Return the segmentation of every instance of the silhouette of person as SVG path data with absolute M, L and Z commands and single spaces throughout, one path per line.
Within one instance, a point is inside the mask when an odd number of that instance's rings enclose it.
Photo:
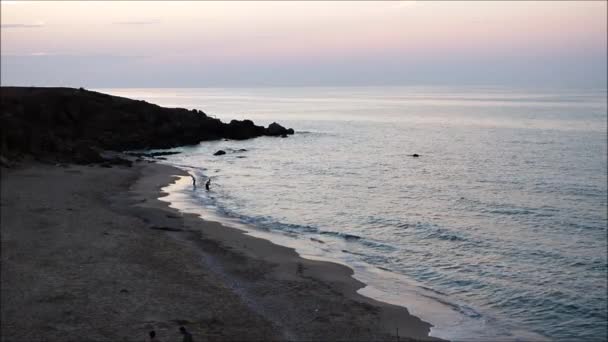
M 189 176 L 192 178 L 193 186 L 193 188 L 196 188 L 196 180 L 194 176 L 192 175 Z
M 210 179 L 209 177 L 206 183 L 205 182 L 205 187 L 208 192 L 210 189 Z
M 188 332 L 185 327 L 181 326 L 179 329 L 181 334 L 183 335 L 183 339 L 182 342 L 193 342 L 193 339 L 191 333 Z
M 150 340 L 148 341 L 153 342 L 161 342 L 160 340 L 156 338 L 156 332 L 153 330 L 149 332 Z

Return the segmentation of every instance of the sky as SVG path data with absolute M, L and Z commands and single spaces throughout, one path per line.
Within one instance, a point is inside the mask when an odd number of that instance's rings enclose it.
M 265 2 L 161 1 L 59 1 L 2 1 L 1 5 L 1 85 L 99 87 L 213 87 L 429 85 L 490 85 L 606 88 L 607 58 L 607 1 L 472 1 L 468 2 L 442 1 L 269 1 Z

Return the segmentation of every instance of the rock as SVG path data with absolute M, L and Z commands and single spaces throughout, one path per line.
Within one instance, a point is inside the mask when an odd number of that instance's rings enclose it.
M 287 138 L 288 137 L 287 134 L 283 134 L 282 133 L 281 138 Z
M 181 153 L 181 152 L 172 151 L 168 151 L 166 152 L 155 152 L 149 153 L 147 154 L 154 157 L 159 156 L 173 155 Z
M 165 152 L 152 152 L 148 153 L 138 152 L 126 152 L 126 154 L 137 157 L 145 157 L 152 158 L 160 156 L 172 155 L 182 153 L 180 152 L 174 152 L 169 151 Z
M 289 134 L 293 134 L 293 129 L 289 129 L 289 130 L 279 124 L 275 122 L 272 122 L 265 131 L 265 135 L 270 136 L 281 136 Z
M 286 134 L 291 135 L 293 135 L 295 133 L 293 129 L 291 128 L 287 129 L 287 130 Z
M 150 229 L 166 231 L 177 232 L 182 232 L 183 230 L 183 229 L 171 227 L 161 226 L 151 226 Z
M 147 157 L 150 155 L 146 153 L 136 152 L 126 152 L 126 154 L 136 157 L 140 158 L 143 157 Z
M 236 120 L 232 120 L 225 129 L 225 134 L 228 138 L 236 140 L 241 140 L 259 136 L 264 135 L 265 131 L 264 127 L 257 126 L 250 120 L 241 120 L 243 121 Z
M 412 154 L 412 157 L 416 158 L 419 157 L 419 154 Z
M 226 153 L 226 152 L 222 150 L 219 150 L 212 155 L 216 156 L 225 155 Z

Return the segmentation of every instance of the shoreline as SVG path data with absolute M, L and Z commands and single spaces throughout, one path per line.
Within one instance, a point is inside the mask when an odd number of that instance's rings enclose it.
M 343 265 L 304 259 L 293 249 L 248 235 L 244 231 L 201 219 L 198 215 L 181 213 L 158 198 L 164 195 L 161 189 L 174 181 L 176 175 L 186 175 L 183 171 L 171 166 L 141 162 L 130 168 L 123 167 L 105 168 L 70 165 L 63 167 L 36 164 L 17 169 L 2 169 L 2 300 L 3 340 L 80 338 L 103 339 L 144 338 L 148 330 L 155 329 L 161 339 L 169 339 L 181 324 L 186 326 L 197 339 L 300 340 L 392 340 L 396 339 L 439 340 L 428 336 L 431 325 L 410 314 L 405 308 L 377 301 L 357 293 L 364 284 L 352 277 L 353 270 Z
M 463 315 L 453 311 L 456 305 L 456 310 L 460 309 L 456 303 L 446 302 L 442 295 L 431 291 L 405 276 L 395 273 L 388 269 L 346 259 L 331 253 L 325 248 L 325 242 L 314 238 L 301 240 L 297 237 L 270 230 L 261 229 L 254 224 L 243 222 L 236 218 L 228 216 L 223 216 L 210 207 L 206 207 L 194 193 L 198 191 L 192 189 L 191 168 L 172 163 L 168 161 L 160 161 L 164 165 L 174 167 L 190 175 L 182 176 L 161 189 L 164 195 L 158 199 L 167 203 L 168 207 L 175 209 L 182 213 L 195 215 L 203 221 L 217 223 L 228 229 L 235 229 L 241 231 L 247 236 L 268 241 L 275 245 L 293 250 L 300 258 L 322 262 L 326 262 L 341 265 L 350 269 L 353 273 L 349 276 L 363 285 L 355 290 L 357 294 L 385 304 L 406 308 L 411 315 L 431 324 L 430 336 L 438 339 L 451 340 L 461 335 L 453 330 L 457 327 L 470 331 L 475 331 L 474 335 L 478 334 L 480 327 Z M 342 253 L 349 253 L 342 248 Z M 390 285 L 391 291 L 385 286 Z

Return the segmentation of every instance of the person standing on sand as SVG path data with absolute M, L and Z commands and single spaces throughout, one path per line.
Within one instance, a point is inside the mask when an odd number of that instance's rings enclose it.
M 181 334 L 183 335 L 183 339 L 182 342 L 193 342 L 193 339 L 191 334 L 187 331 L 185 327 L 181 326 L 179 329 Z
M 151 342 L 161 342 L 160 340 L 156 338 L 156 332 L 153 330 L 149 332 L 150 339 L 148 340 Z
M 206 183 L 205 182 L 205 187 L 208 192 L 210 189 L 210 179 L 209 177 Z

